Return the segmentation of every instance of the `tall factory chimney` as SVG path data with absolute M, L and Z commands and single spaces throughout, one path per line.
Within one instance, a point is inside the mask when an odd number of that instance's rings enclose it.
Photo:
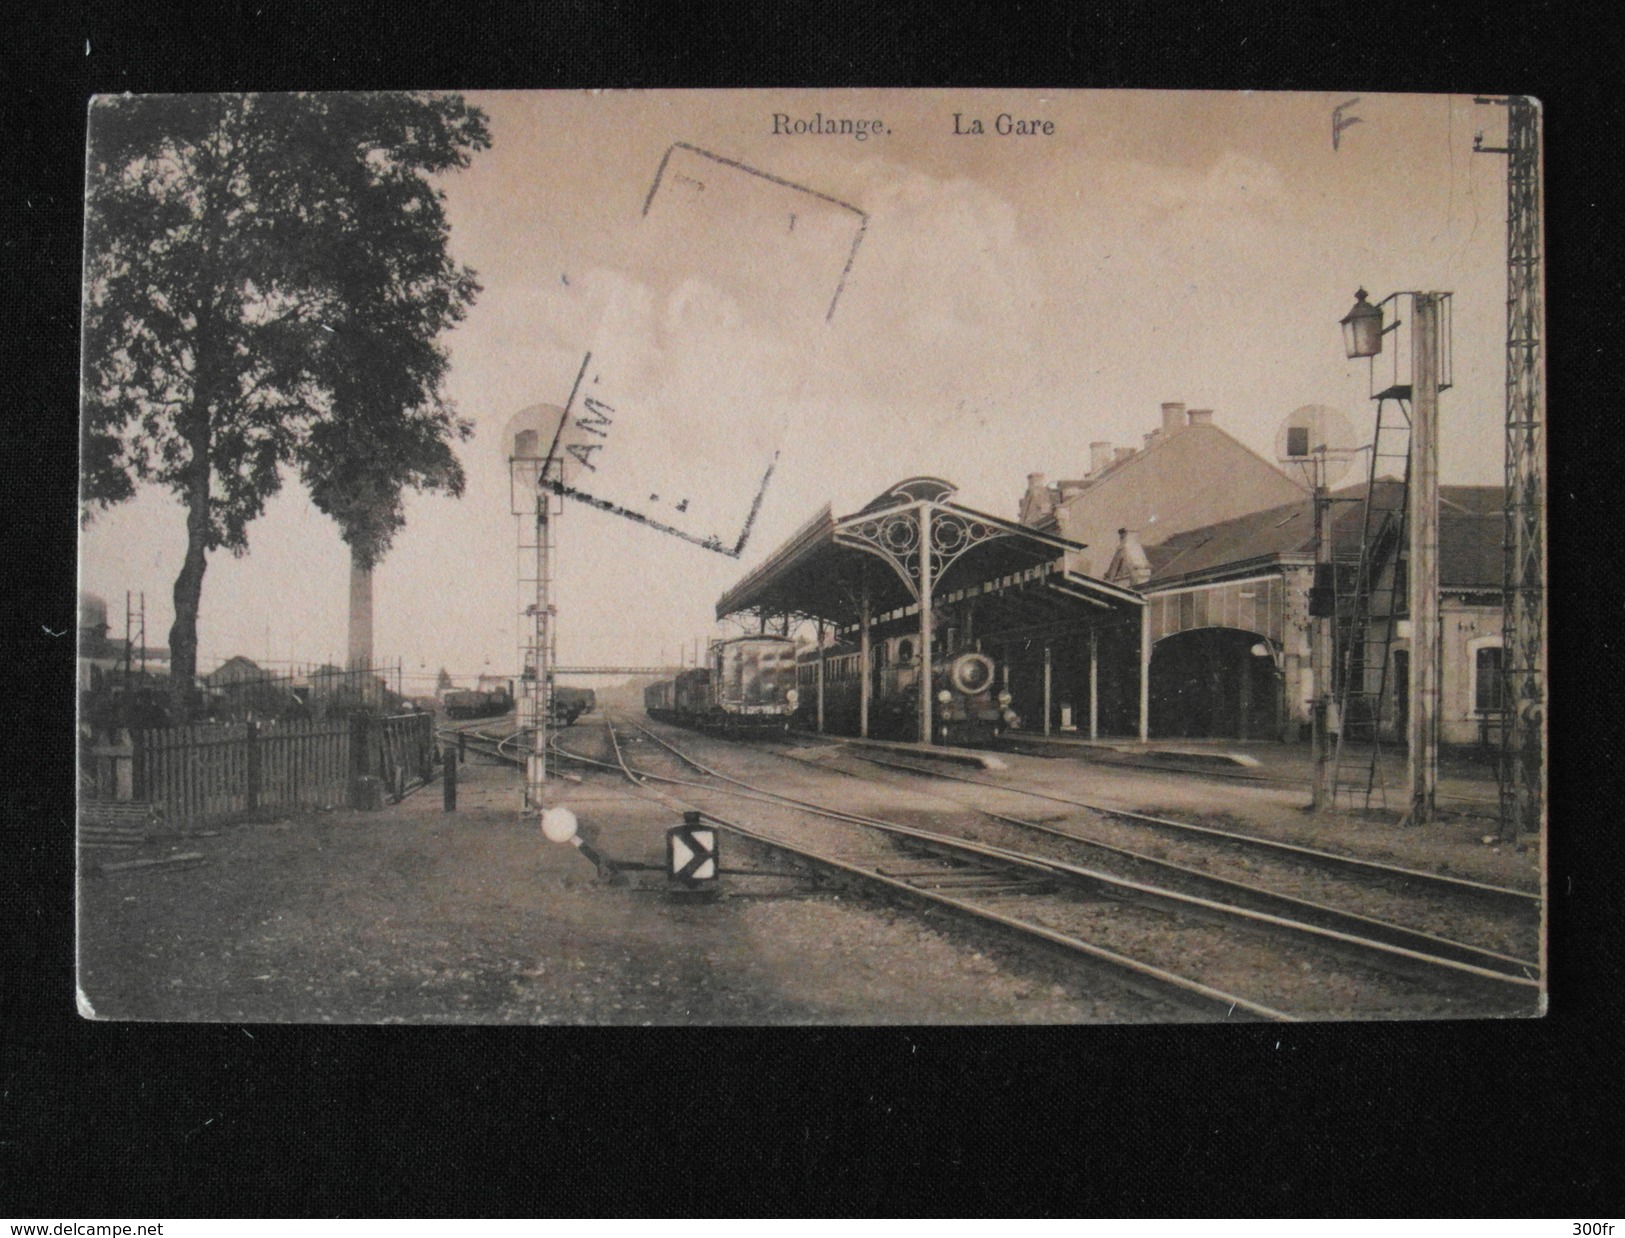
M 352 552 L 350 579 L 348 635 L 348 669 L 371 668 L 374 656 L 373 571 L 363 566 L 359 557 Z

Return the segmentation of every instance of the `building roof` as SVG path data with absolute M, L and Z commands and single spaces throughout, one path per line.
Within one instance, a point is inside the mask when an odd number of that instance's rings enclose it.
M 207 684 L 214 685 L 266 678 L 268 673 L 249 658 L 241 655 L 235 655 L 227 660 L 214 670 L 202 677 Z
M 1152 567 L 1150 589 L 1205 576 L 1232 574 L 1247 567 L 1284 562 L 1314 562 L 1314 522 L 1312 500 L 1306 499 L 1175 535 L 1159 545 L 1145 548 Z M 1504 492 L 1499 486 L 1441 486 L 1440 491 L 1440 585 L 1446 589 L 1495 590 L 1501 589 Z M 1335 503 L 1331 504 L 1333 557 L 1346 561 L 1358 560 L 1363 529 L 1365 484 L 1334 492 Z M 1396 487 L 1400 482 L 1380 478 L 1378 487 Z
M 873 615 L 906 611 L 916 600 L 904 566 L 886 563 L 888 545 L 898 560 L 907 560 L 914 543 L 910 524 L 893 525 L 892 519 L 921 509 L 948 523 L 932 540 L 940 560 L 931 595 L 945 602 L 998 589 L 1037 587 L 1084 604 L 1107 609 L 1141 604 L 1135 592 L 1073 571 L 1069 561 L 1084 547 L 1058 536 L 1001 519 L 953 502 L 954 486 L 936 478 L 910 478 L 885 491 L 852 515 L 836 518 L 828 505 L 722 596 L 715 607 L 718 619 L 747 610 L 825 619 L 841 627 L 857 621 L 860 596 L 868 589 Z
M 1492 591 L 1502 590 L 1504 582 L 1504 516 L 1484 516 L 1440 517 L 1440 583 L 1442 588 Z
M 1283 468 L 1253 451 L 1220 426 L 1209 421 L 1183 425 L 1170 432 L 1160 429 L 1153 431 L 1146 444 L 1110 461 L 1100 470 L 1081 479 L 1060 481 L 1051 485 L 1057 506 L 1110 482 L 1115 484 L 1121 478 L 1142 475 L 1176 437 L 1193 430 L 1213 443 L 1221 442 L 1240 449 L 1271 473 L 1277 474 L 1301 490 L 1301 484 Z

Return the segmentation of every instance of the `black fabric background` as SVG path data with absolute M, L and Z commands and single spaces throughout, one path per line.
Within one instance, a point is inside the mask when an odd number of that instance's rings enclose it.
M 1620 834 L 1614 694 L 1621 546 L 1617 496 L 1620 121 L 1618 36 L 1602 5 L 1192 4 L 954 5 L 908 10 L 856 4 L 650 7 L 627 4 L 279 4 L 141 5 L 92 0 L 13 15 L 6 61 L 5 373 L 6 644 L 13 695 L 3 759 L 4 1039 L 0 1046 L 0 1217 L 28 1221 L 98 1217 L 506 1215 L 1383 1215 L 1620 1217 Z M 85 104 L 91 92 L 376 87 L 495 88 L 662 85 L 1005 85 L 1522 92 L 1544 99 L 1547 144 L 1552 660 L 1557 701 L 1552 750 L 1552 1015 L 1535 1023 L 1292 1027 L 637 1031 L 102 1025 L 78 1020 L 72 1003 L 72 716 L 80 202 Z

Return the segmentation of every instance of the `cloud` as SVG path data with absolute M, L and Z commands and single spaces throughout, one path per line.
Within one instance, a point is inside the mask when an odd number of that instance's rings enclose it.
M 823 378 L 824 393 L 875 409 L 944 413 L 964 403 L 978 405 L 1031 386 L 1042 361 L 1043 323 L 1049 309 L 1038 262 L 1019 229 L 1017 211 L 995 190 L 965 178 L 942 179 L 876 161 L 869 169 L 861 199 L 871 219 L 835 324 L 837 344 Z

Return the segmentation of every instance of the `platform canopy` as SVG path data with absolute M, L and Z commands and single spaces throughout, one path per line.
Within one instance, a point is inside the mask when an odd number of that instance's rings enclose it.
M 828 505 L 718 600 L 717 618 L 749 612 L 825 621 L 839 630 L 857 625 L 866 610 L 872 622 L 935 606 L 942 607 L 986 597 L 1002 612 L 1004 623 L 1036 624 L 1086 613 L 1137 611 L 1144 603 L 1137 592 L 1087 575 L 1072 567 L 1084 545 L 965 507 L 952 499 L 958 488 L 941 478 L 917 477 L 900 482 L 851 515 L 836 517 Z

